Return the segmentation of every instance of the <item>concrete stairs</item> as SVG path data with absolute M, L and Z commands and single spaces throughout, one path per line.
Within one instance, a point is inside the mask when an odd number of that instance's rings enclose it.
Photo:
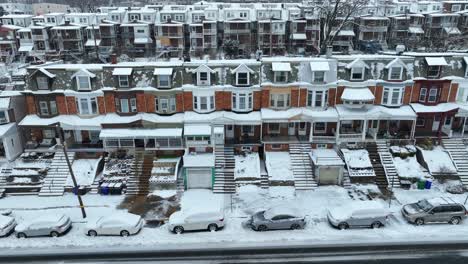
M 310 144 L 290 144 L 289 149 L 290 157 L 294 178 L 294 184 L 296 190 L 311 190 L 319 186 L 315 180 L 315 176 L 312 168 L 310 158 L 308 153 L 312 152 Z
M 11 174 L 12 170 L 11 168 L 2 168 L 0 172 L 0 197 L 3 197 L 5 192 L 6 179 L 6 175 L 7 175 Z
M 264 160 L 260 160 L 260 165 L 261 169 L 260 176 L 260 187 L 263 189 L 269 189 L 270 185 L 268 173 L 266 171 L 265 164 Z
M 344 170 L 343 175 L 342 187 L 346 189 L 348 189 L 352 187 L 351 180 L 349 174 L 347 170 Z
M 447 151 L 448 151 L 451 156 L 452 160 L 456 166 L 457 170 L 458 176 L 460 180 L 464 186 L 468 186 L 468 152 L 465 145 L 463 140 L 458 138 L 442 138 L 442 144 Z
M 68 176 L 70 175 L 68 166 L 66 161 L 64 151 L 60 150 L 55 153 L 55 154 L 41 188 L 38 195 L 41 196 L 62 196 L 65 190 L 65 186 Z M 70 163 L 73 164 L 75 153 L 73 152 L 68 152 L 68 155 Z
M 385 170 L 381 162 L 380 157 L 378 150 L 377 144 L 374 142 L 368 142 L 366 145 L 366 150 L 367 150 L 369 154 L 369 158 L 373 167 L 375 175 L 375 182 L 379 189 L 386 189 L 388 185 L 388 182 L 387 177 L 385 173 Z
M 401 187 L 399 178 L 395 165 L 393 161 L 393 158 L 390 152 L 386 141 L 384 140 L 378 140 L 377 142 L 376 140 L 377 150 L 380 156 L 380 159 L 381 163 L 385 170 L 388 184 L 389 185 L 393 188 L 399 188 Z
M 234 175 L 235 164 L 234 151 L 233 147 L 227 147 L 221 144 L 215 146 L 215 181 L 213 187 L 213 193 L 236 193 L 236 185 Z
M 97 176 L 93 182 L 90 187 L 90 189 L 89 193 L 92 194 L 98 194 L 99 192 L 99 178 L 101 177 Z
M 135 160 L 133 166 L 133 172 L 128 179 L 126 196 L 145 196 L 149 194 L 149 180 L 151 176 L 151 171 L 153 167 L 154 154 L 151 152 L 139 151 L 135 151 Z

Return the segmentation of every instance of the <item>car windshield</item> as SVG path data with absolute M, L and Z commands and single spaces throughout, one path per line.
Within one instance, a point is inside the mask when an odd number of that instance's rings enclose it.
M 428 200 L 422 200 L 415 204 L 418 206 L 418 207 L 424 211 L 430 211 L 428 210 L 432 209 L 432 205 L 428 202 L 426 201 Z

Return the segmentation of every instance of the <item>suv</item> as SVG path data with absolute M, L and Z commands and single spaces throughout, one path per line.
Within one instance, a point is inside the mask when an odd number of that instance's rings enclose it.
M 466 209 L 463 205 L 456 202 L 449 198 L 435 198 L 431 199 L 427 199 L 421 200 L 416 203 L 408 204 L 402 207 L 402 214 L 407 221 L 414 224 L 418 225 L 422 225 L 426 223 L 442 223 L 459 224 L 462 220 L 466 218 L 467 213 Z

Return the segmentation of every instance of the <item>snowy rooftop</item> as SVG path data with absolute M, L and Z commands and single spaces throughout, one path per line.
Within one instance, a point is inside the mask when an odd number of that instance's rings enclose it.
M 311 153 L 309 153 L 310 156 L 314 164 L 320 166 L 329 166 L 333 165 L 338 166 L 342 166 L 345 164 L 342 160 L 338 155 L 335 150 L 331 149 L 313 149 Z
M 99 137 L 103 139 L 106 138 L 130 138 L 137 139 L 135 138 L 143 139 L 147 138 L 170 137 L 182 137 L 182 129 L 174 128 L 168 128 L 146 129 L 133 129 L 115 128 L 110 129 L 102 129 L 100 133 Z
M 431 66 L 448 66 L 448 64 L 445 59 L 444 57 L 426 57 L 425 59 L 428 65 Z
M 345 88 L 342 94 L 341 98 L 342 100 L 355 101 L 371 101 L 375 99 L 374 95 L 373 94 L 370 90 L 369 88 L 363 88 L 357 89 L 349 88 Z
M 425 105 L 417 103 L 412 103 L 411 106 L 416 113 L 435 113 L 446 112 L 458 109 L 460 107 L 458 104 L 454 103 L 440 103 L 436 105 Z
M 183 161 L 184 167 L 214 167 L 215 163 L 214 155 L 211 153 L 188 153 L 183 156 Z

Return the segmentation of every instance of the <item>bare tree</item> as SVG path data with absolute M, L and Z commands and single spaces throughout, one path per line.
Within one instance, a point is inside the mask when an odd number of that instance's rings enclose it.
M 332 45 L 334 39 L 343 28 L 348 25 L 353 23 L 353 17 L 359 15 L 362 10 L 369 2 L 369 0 L 332 0 L 328 3 L 326 3 L 322 6 L 318 7 L 317 14 L 321 20 L 320 41 L 320 53 L 323 54 L 325 53 L 328 46 Z

